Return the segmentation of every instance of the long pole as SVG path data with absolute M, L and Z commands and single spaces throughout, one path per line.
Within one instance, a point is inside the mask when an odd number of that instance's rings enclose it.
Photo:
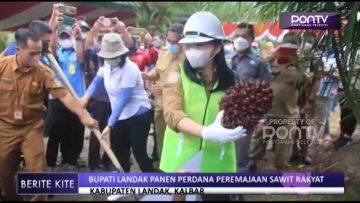
M 123 172 L 123 170 L 121 166 L 114 153 L 109 146 L 105 141 L 101 139 L 101 132 L 97 129 L 90 129 L 96 136 L 101 146 L 107 154 L 115 167 L 119 172 Z M 79 96 L 77 95 L 69 81 L 67 79 L 65 75 L 60 67 L 57 62 L 53 55 L 49 53 L 47 56 L 49 59 L 51 63 L 53 68 L 54 68 L 61 78 L 65 85 L 74 96 L 78 99 L 79 99 Z

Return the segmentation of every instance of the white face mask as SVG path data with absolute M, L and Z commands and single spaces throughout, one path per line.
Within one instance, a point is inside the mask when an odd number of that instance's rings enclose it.
M 74 42 L 70 39 L 64 39 L 66 40 L 61 40 L 60 39 L 59 44 L 62 48 L 67 49 L 72 48 L 74 46 Z
M 121 61 L 121 57 L 116 57 L 118 58 L 110 59 L 105 59 L 105 62 L 111 66 L 112 67 L 117 67 L 115 66 L 119 65 L 120 61 Z
M 250 45 L 249 40 L 248 42 L 245 38 L 241 37 L 237 37 L 239 38 L 236 38 L 234 42 L 234 46 L 236 50 L 237 51 L 241 52 L 244 51 L 250 47 Z
M 304 52 L 310 52 L 313 46 L 311 43 L 307 42 L 304 44 L 304 49 L 303 47 Z
M 87 38 L 87 34 L 89 34 L 85 32 L 81 32 L 80 35 L 81 39 L 85 40 Z
M 204 68 L 215 55 L 211 57 L 211 49 L 201 50 L 194 48 L 190 48 L 192 49 L 187 49 L 185 52 L 186 57 L 191 65 L 192 67 L 197 69 L 200 68 Z
M 162 41 L 158 40 L 154 40 L 156 41 L 153 41 L 153 46 L 159 49 L 159 47 L 160 49 L 162 45 Z

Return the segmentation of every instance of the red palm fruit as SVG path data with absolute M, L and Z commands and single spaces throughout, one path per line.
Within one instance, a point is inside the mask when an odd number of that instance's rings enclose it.
M 224 117 L 222 123 L 225 128 L 235 128 L 240 125 L 246 128 L 253 128 L 266 112 L 270 110 L 271 106 L 272 97 L 273 97 L 271 88 L 269 86 L 266 82 L 258 80 L 251 80 L 249 81 L 241 82 L 234 86 L 229 89 L 219 103 L 220 109 L 224 110 Z

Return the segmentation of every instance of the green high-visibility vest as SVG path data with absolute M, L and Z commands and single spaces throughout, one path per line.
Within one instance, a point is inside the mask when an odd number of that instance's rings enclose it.
M 165 172 L 175 172 L 180 169 L 180 167 L 193 157 L 199 150 L 203 150 L 202 163 L 201 162 L 200 172 L 236 172 L 236 155 L 234 142 L 231 142 L 223 144 L 216 142 L 205 140 L 195 136 L 179 132 L 178 133 L 167 127 L 164 135 L 162 155 L 161 156 L 160 169 Z M 184 112 L 193 120 L 200 124 L 207 126 L 213 123 L 219 110 L 219 102 L 226 92 L 222 91 L 211 92 L 207 97 L 205 86 L 197 84 L 189 79 L 184 72 L 183 67 L 180 67 L 181 71 L 181 78 L 184 95 Z

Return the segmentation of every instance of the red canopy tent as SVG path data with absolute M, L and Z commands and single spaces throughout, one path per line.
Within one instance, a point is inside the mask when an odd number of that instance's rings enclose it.
M 0 15 L 0 31 L 14 31 L 21 27 L 27 27 L 30 22 L 35 19 L 49 20 L 52 12 L 52 7 L 55 2 L 27 1 L 21 2 L 0 2 L 0 6 L 1 10 Z M 77 8 L 78 17 L 84 17 L 91 27 L 97 18 L 101 16 L 112 17 L 117 17 L 121 20 L 126 24 L 129 25 L 134 23 L 135 15 L 133 11 L 130 6 L 121 3 L 115 2 L 65 2 L 66 5 L 76 6 Z

